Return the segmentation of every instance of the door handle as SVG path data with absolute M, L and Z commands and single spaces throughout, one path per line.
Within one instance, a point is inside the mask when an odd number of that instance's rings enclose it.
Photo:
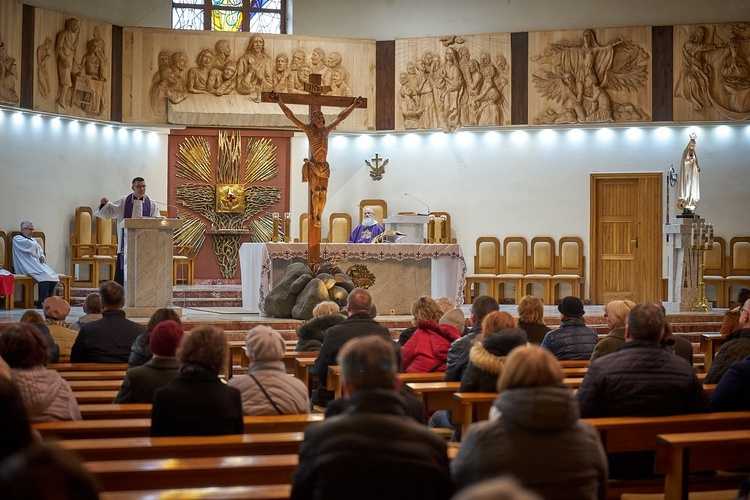
M 630 241 L 630 242 L 635 244 L 635 248 L 638 248 L 638 238 L 635 239 L 631 240 Z

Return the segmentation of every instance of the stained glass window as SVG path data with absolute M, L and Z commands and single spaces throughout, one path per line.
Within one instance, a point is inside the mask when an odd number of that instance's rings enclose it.
M 172 24 L 174 29 L 211 30 L 215 31 L 271 33 L 286 33 L 286 0 L 173 0 L 173 20 Z

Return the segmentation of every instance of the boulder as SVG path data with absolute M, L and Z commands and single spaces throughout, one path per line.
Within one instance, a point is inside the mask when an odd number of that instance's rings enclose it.
M 297 300 L 297 294 L 292 292 L 292 287 L 300 291 L 303 290 L 304 286 L 312 279 L 312 272 L 306 264 L 300 263 L 292 263 L 287 268 L 282 278 L 274 287 L 265 298 L 264 307 L 266 315 L 274 317 L 285 318 L 292 317 L 292 310 Z M 299 278 L 307 275 L 310 278 L 304 278 L 298 282 Z M 303 286 L 300 284 L 306 282 Z
M 293 318 L 303 320 L 307 320 L 313 317 L 312 311 L 317 304 L 325 300 L 329 300 L 329 292 L 325 282 L 318 277 L 311 279 L 305 288 L 297 297 L 296 303 L 293 307 L 291 313 Z

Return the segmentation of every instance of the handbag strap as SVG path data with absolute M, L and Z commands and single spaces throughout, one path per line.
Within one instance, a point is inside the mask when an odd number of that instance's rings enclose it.
M 252 378 L 261 390 L 267 399 L 271 404 L 280 416 L 281 415 L 284 414 L 283 413 L 276 403 L 275 403 L 271 397 L 262 385 L 258 380 L 253 374 L 248 374 L 248 376 Z

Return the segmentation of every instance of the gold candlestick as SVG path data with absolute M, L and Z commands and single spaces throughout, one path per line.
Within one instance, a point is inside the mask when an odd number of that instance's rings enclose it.
M 285 212 L 284 217 L 284 242 L 288 242 L 287 243 L 291 241 L 290 231 L 291 215 L 289 212 Z
M 273 222 L 273 227 L 272 242 L 278 242 L 279 240 L 279 234 L 280 224 L 279 213 L 275 212 L 273 214 L 272 212 Z
M 428 227 L 427 243 L 431 244 L 435 242 L 435 217 L 431 214 L 429 220 L 427 229 Z

